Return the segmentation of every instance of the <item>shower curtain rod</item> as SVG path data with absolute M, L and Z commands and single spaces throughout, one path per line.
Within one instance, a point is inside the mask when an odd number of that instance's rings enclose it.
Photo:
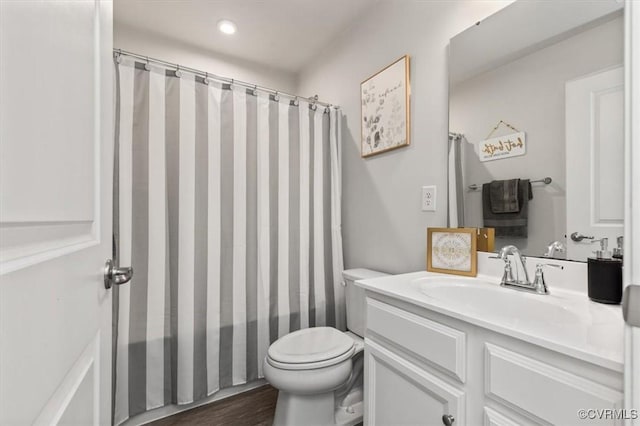
M 221 82 L 243 86 L 249 89 L 260 90 L 271 93 L 277 96 L 284 96 L 294 100 L 303 99 L 308 101 L 312 104 L 320 105 L 329 108 L 339 109 L 339 106 L 324 102 L 318 100 L 318 96 L 316 95 L 308 98 L 273 89 L 255 84 L 249 83 L 239 80 L 220 76 L 207 72 L 188 67 L 158 59 L 138 54 L 120 49 L 114 48 L 114 57 L 121 55 L 127 56 L 139 59 L 148 63 L 153 63 L 178 70 L 186 71 L 206 78 L 217 80 Z

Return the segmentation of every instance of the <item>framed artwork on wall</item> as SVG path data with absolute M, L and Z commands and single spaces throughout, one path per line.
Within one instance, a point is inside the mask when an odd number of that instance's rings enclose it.
M 410 144 L 410 80 L 409 75 L 410 57 L 405 55 L 361 83 L 361 154 L 363 158 L 384 152 Z
M 477 276 L 477 228 L 427 228 L 427 271 L 468 276 Z

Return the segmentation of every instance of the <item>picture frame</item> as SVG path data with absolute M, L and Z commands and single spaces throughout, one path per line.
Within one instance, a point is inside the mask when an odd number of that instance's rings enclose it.
M 477 275 L 477 228 L 427 228 L 427 271 L 434 272 L 474 277 Z
M 402 147 L 410 145 L 410 55 L 405 55 L 392 63 L 365 80 L 361 84 L 361 156 L 364 158 Z

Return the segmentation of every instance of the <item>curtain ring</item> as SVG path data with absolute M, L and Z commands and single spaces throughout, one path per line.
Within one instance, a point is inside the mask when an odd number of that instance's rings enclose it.
M 175 72 L 175 76 L 178 78 L 181 78 L 182 76 L 182 71 L 180 69 L 180 65 L 176 65 L 177 68 Z
M 150 66 L 149 59 L 150 58 L 146 57 L 146 62 L 144 66 L 144 68 L 146 71 L 150 71 L 151 67 Z
M 300 105 L 299 104 L 298 97 L 296 96 L 293 101 L 293 105 L 296 106 Z
M 206 85 L 208 85 L 210 82 L 208 74 L 208 72 L 205 73 L 205 78 L 203 79 L 203 83 Z
M 255 85 L 253 91 L 253 95 L 256 96 L 258 95 L 258 87 L 259 86 Z
M 276 91 L 274 97 L 274 101 L 277 101 L 275 102 L 279 101 L 279 93 L 280 92 Z

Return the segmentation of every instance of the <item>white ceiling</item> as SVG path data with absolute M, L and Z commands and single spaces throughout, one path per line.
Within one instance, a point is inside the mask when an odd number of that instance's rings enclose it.
M 114 18 L 117 25 L 124 25 L 220 53 L 290 71 L 297 72 L 350 24 L 374 5 L 379 0 L 114 0 Z M 217 29 L 216 23 L 221 19 L 229 19 L 236 23 L 238 30 L 234 36 L 223 35 Z

